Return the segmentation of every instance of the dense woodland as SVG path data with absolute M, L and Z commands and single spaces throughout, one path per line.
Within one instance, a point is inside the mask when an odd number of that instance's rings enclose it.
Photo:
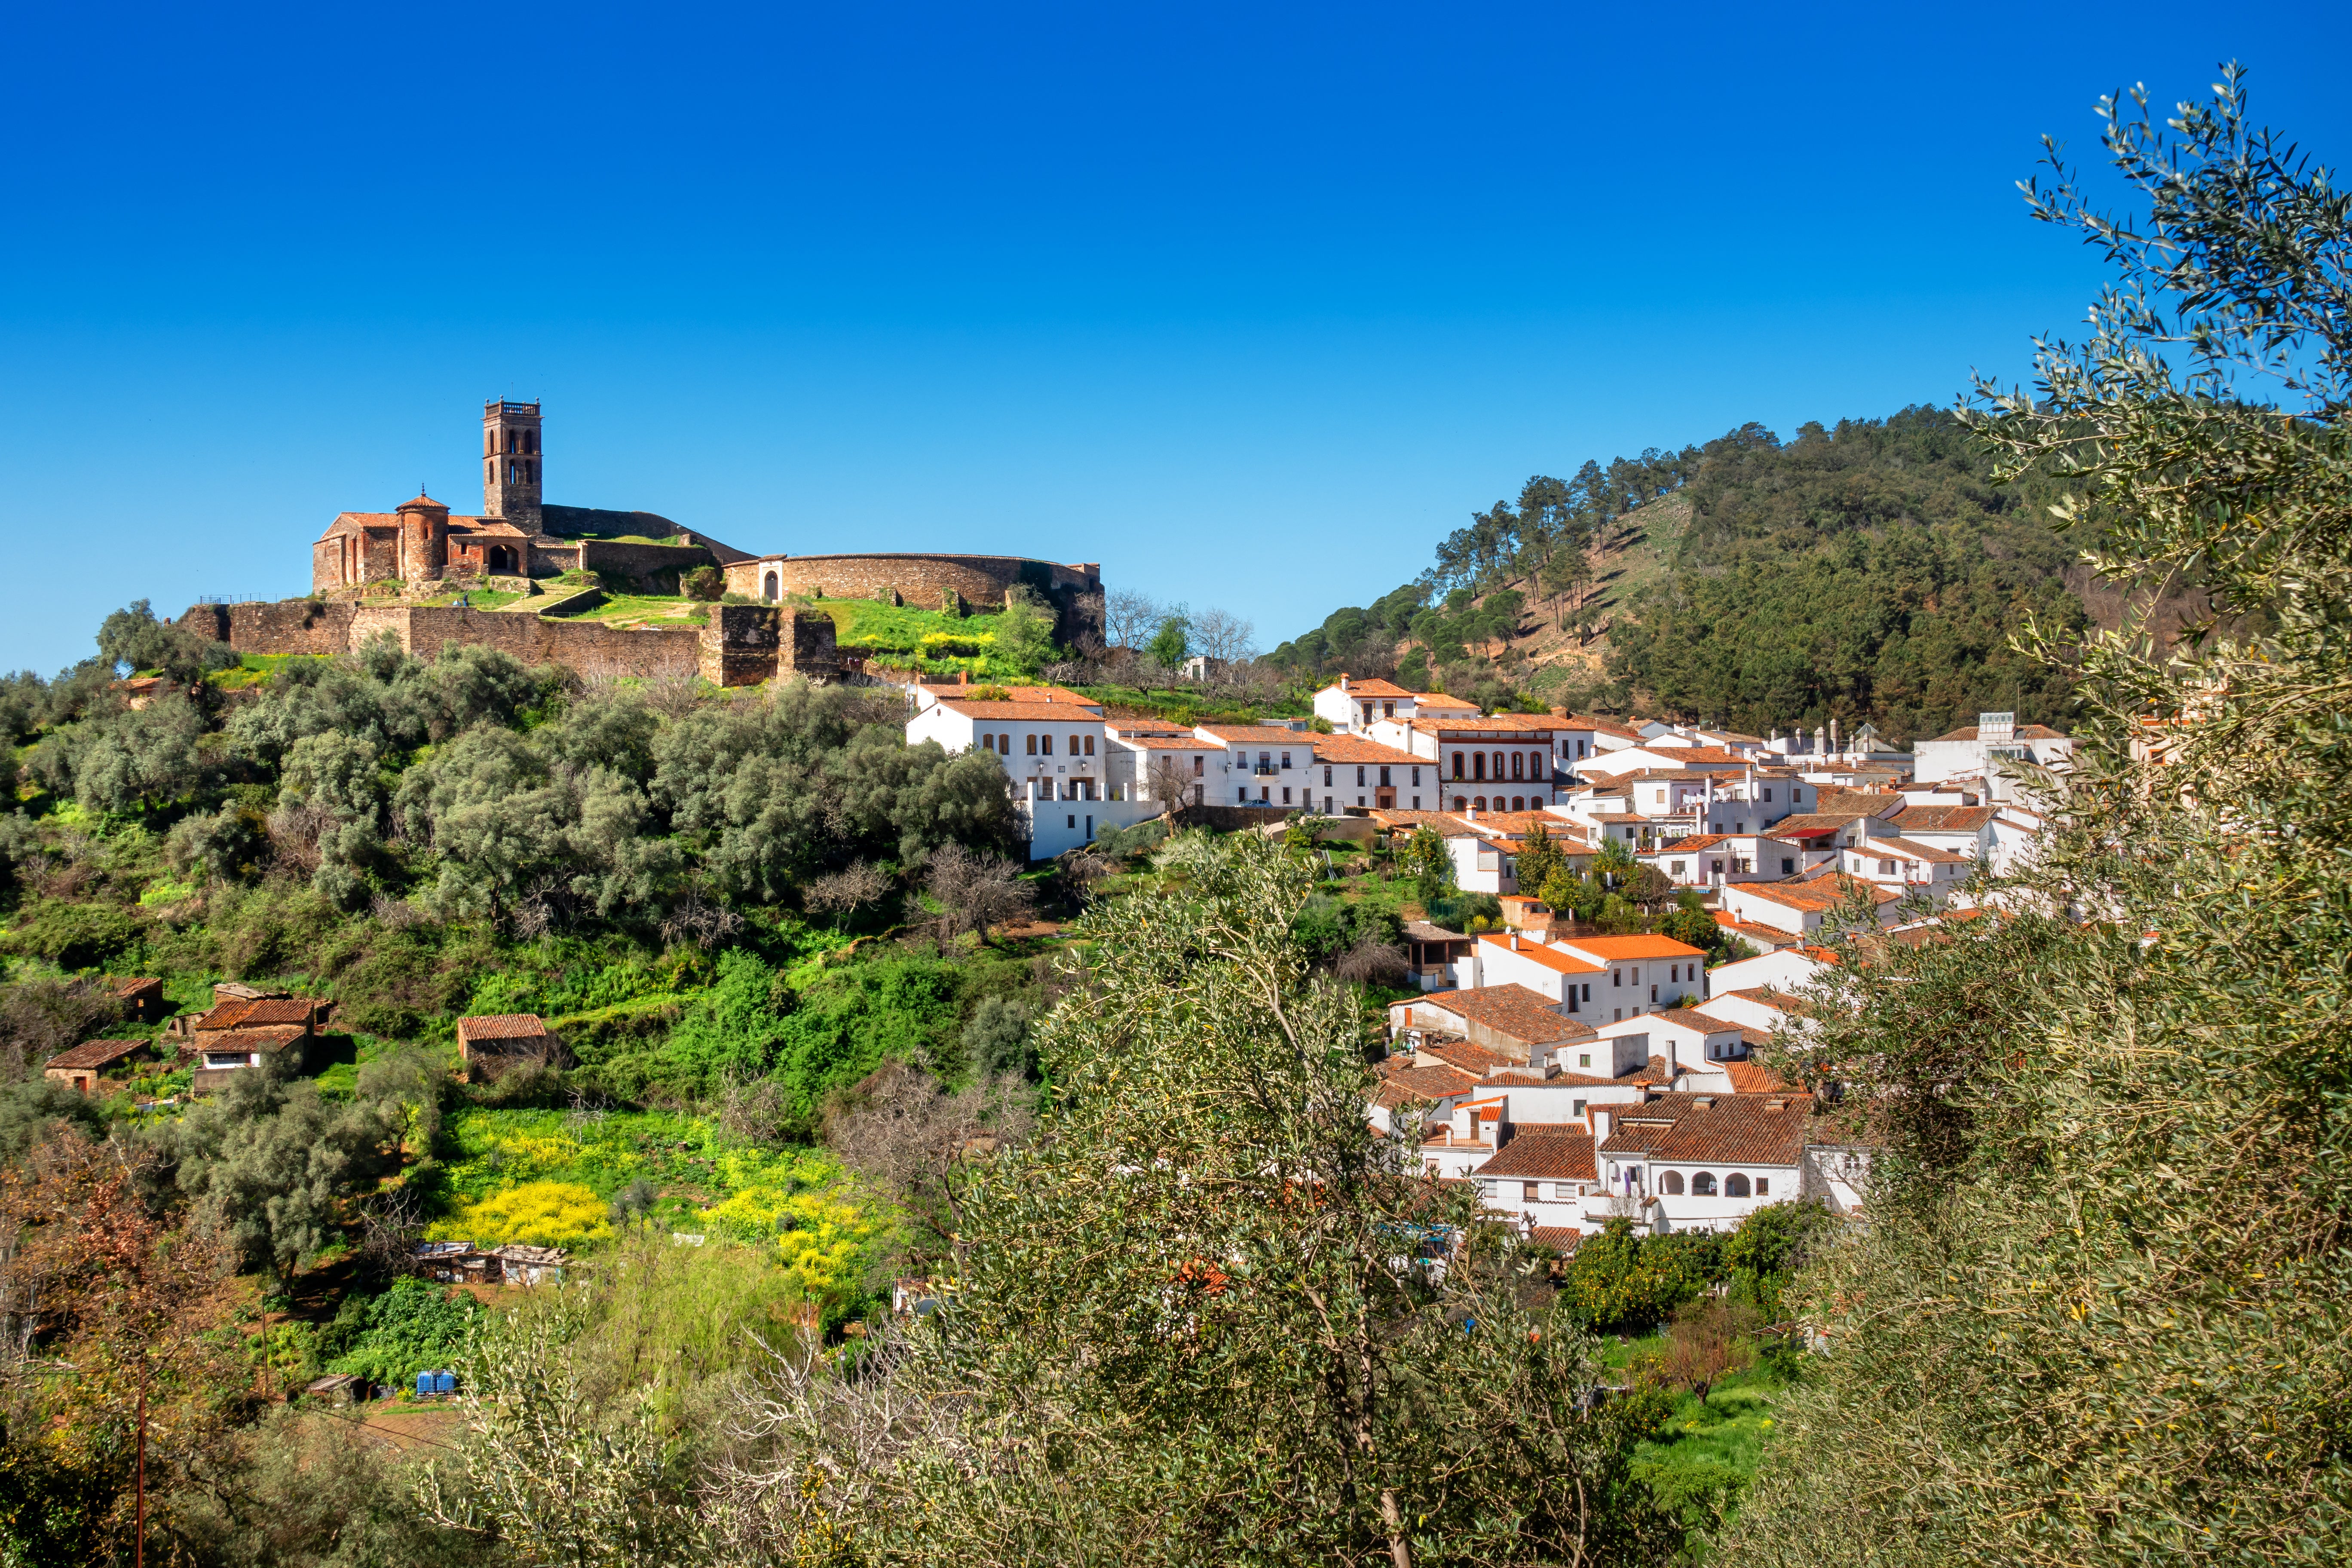
M 1684 453 L 1586 465 L 1573 481 L 1532 478 L 1516 502 L 1499 501 L 1441 543 L 1432 569 L 1364 609 L 1346 608 L 1270 657 L 1303 670 L 1398 674 L 1469 689 L 1514 660 L 1514 645 L 1548 622 L 1601 627 L 1587 607 L 1622 563 L 1650 509 L 1670 497 L 1688 520 L 1669 540 L 1645 542 L 1663 570 L 1610 607 L 1606 667 L 1598 679 L 1576 666 L 1522 679 L 1559 702 L 1719 723 L 1759 734 L 1775 726 L 1872 722 L 1897 744 L 1969 721 L 1979 709 L 2011 709 L 2030 723 L 2063 721 L 2071 697 L 2070 673 L 2027 658 L 2008 645 L 2025 616 L 2075 632 L 2089 619 L 2065 578 L 2081 548 L 2047 513 L 2058 489 L 2040 474 L 1997 480 L 1991 453 L 1954 413 L 1917 406 L 1884 419 L 1805 425 L 1790 442 L 1752 423 Z

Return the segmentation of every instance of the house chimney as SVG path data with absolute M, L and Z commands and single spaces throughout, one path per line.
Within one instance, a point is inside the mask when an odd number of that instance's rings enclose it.
M 1340 672 L 1338 680 L 1338 685 L 1339 689 L 1344 692 L 1348 690 L 1349 678 L 1347 672 Z
M 1840 746 L 1838 721 L 1832 716 L 1829 721 L 1829 734 L 1832 752 L 1839 750 Z
M 1467 820 L 1474 822 L 1477 819 L 1478 811 L 1475 806 L 1467 808 L 1465 815 Z
M 1595 1105 L 1588 1107 L 1588 1116 L 1596 1142 L 1604 1142 L 1611 1137 L 1613 1121 L 1613 1112 L 1610 1108 Z

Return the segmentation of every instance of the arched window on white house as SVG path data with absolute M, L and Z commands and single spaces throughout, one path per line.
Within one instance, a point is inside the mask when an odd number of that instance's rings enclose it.
M 1660 1187 L 1662 1192 L 1669 1195 L 1681 1195 L 1684 1190 L 1683 1179 L 1679 1172 L 1668 1171 L 1660 1176 Z
M 1696 1195 L 1716 1195 L 1716 1180 L 1711 1173 L 1701 1172 L 1694 1174 L 1691 1180 L 1691 1191 Z
M 1747 1198 L 1749 1194 L 1748 1179 L 1743 1174 L 1734 1173 L 1726 1178 L 1724 1185 L 1725 1196 L 1734 1198 Z

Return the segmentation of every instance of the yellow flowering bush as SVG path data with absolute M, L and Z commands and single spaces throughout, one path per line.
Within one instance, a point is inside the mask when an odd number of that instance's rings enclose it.
M 839 1189 L 792 1193 L 772 1185 L 742 1188 L 701 1214 L 713 1231 L 741 1236 L 775 1235 L 788 1279 L 803 1298 L 816 1300 L 854 1282 L 868 1244 L 888 1228 L 888 1220 L 877 1205 L 853 1204 Z
M 435 1225 L 427 1234 L 437 1239 L 469 1239 L 481 1246 L 512 1243 L 570 1247 L 611 1238 L 606 1203 L 584 1184 L 541 1180 L 520 1184 L 475 1202 L 462 1205 L 454 1215 Z

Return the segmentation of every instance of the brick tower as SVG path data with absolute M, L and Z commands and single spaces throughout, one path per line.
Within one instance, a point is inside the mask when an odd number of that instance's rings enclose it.
M 541 416 L 540 404 L 492 400 L 486 403 L 484 417 L 485 514 L 535 532 L 542 528 L 541 455 Z
M 404 582 L 414 583 L 439 580 L 446 569 L 450 509 L 421 493 L 397 509 L 398 534 L 398 574 Z

